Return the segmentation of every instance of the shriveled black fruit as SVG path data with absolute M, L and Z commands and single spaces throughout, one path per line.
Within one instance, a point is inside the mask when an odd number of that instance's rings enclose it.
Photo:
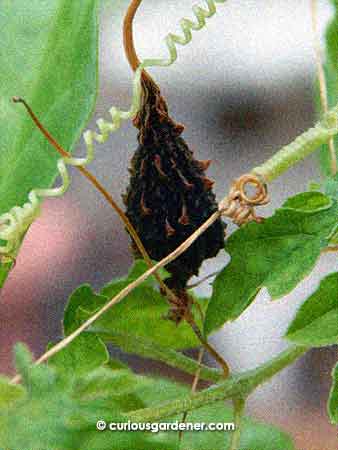
M 140 130 L 138 137 L 139 145 L 131 161 L 130 182 L 124 201 L 127 208 L 126 214 L 138 233 L 147 251 L 152 259 L 158 261 L 168 255 L 193 233 L 218 208 L 212 188 L 213 182 L 204 174 L 211 161 L 197 161 L 181 135 L 184 127 L 175 123 L 169 116 L 166 104 L 156 84 L 148 76 L 143 76 L 143 88 L 144 96 L 142 109 L 134 123 Z M 197 275 L 201 264 L 206 259 L 215 256 L 224 245 L 224 224 L 218 219 L 193 244 L 188 250 L 166 267 L 171 276 L 165 283 L 177 292 L 185 288 L 188 280 L 192 275 Z

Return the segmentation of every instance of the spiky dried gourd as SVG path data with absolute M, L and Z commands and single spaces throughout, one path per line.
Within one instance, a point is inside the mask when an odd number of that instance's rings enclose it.
M 134 123 L 140 131 L 138 137 L 139 145 L 131 161 L 130 182 L 124 201 L 127 208 L 126 214 L 138 233 L 152 260 L 159 261 L 173 251 L 197 229 L 218 208 L 212 188 L 213 182 L 204 174 L 211 161 L 197 161 L 181 136 L 184 126 L 175 123 L 169 116 L 167 106 L 156 84 L 146 74 L 142 78 L 143 94 L 143 105 Z M 201 264 L 206 259 L 215 256 L 224 245 L 224 224 L 219 219 L 193 243 L 189 249 L 166 267 L 171 276 L 165 283 L 177 292 L 184 289 L 190 276 L 197 275 Z

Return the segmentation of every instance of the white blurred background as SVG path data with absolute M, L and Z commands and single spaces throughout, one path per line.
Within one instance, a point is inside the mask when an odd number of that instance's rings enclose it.
M 180 49 L 178 61 L 171 68 L 150 70 L 167 99 L 172 115 L 187 126 L 183 136 L 201 159 L 213 158 L 214 162 L 208 173 L 215 179 L 218 199 L 226 194 L 231 180 L 263 161 L 314 123 L 313 91 L 315 68 L 309 0 L 259 1 L 230 0 L 224 5 L 218 6 L 218 14 L 208 21 L 206 29 L 194 34 L 192 44 Z M 60 338 L 62 311 L 69 295 L 80 283 L 89 282 L 97 289 L 114 277 L 126 273 L 131 263 L 129 241 L 118 218 L 84 179 L 74 171 L 72 188 L 62 199 L 45 202 L 43 215 L 31 228 L 15 268 L 1 294 L 0 364 L 3 372 L 12 372 L 10 350 L 15 341 L 24 341 L 39 355 L 49 340 Z M 328 422 L 325 405 L 330 383 L 330 372 L 337 358 L 337 348 L 312 351 L 293 366 L 262 387 L 249 400 L 248 413 L 282 427 L 292 434 L 298 450 L 337 450 L 336 431 Z M 315 270 L 293 293 L 273 303 L 264 289 L 254 303 L 238 320 L 226 326 L 211 339 L 235 371 L 247 369 L 265 361 L 286 347 L 282 337 L 297 308 L 317 286 L 323 276 L 338 269 L 337 256 L 325 254 L 320 260 Z M 107 0 L 102 5 L 100 56 L 100 90 L 94 119 L 105 116 L 111 105 L 129 107 L 132 75 L 123 53 L 121 31 L 123 15 L 128 2 L 124 0 L 111 2 Z M 145 0 L 135 20 L 135 39 L 140 58 L 167 55 L 162 38 L 169 32 L 179 31 L 178 20 L 183 16 L 191 17 L 191 0 Z M 121 130 L 98 150 L 96 159 L 90 168 L 122 205 L 120 196 L 128 183 L 128 163 L 137 146 L 135 129 L 129 124 L 124 124 Z M 268 215 L 289 196 L 305 189 L 310 181 L 319 179 L 316 154 L 274 182 L 270 188 L 272 202 L 263 214 Z M 332 13 L 330 1 L 318 1 L 320 30 L 322 34 Z M 203 266 L 201 276 L 222 267 L 228 256 L 223 253 Z M 145 362 L 137 359 L 135 363 L 138 370 L 148 370 Z M 200 287 L 200 293 L 210 293 L 210 286 L 206 283 Z M 81 142 L 77 153 L 84 151 Z

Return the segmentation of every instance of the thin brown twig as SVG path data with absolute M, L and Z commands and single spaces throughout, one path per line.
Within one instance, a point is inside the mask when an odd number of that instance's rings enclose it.
M 143 0 L 132 0 L 129 6 L 123 22 L 123 40 L 125 52 L 129 63 L 133 71 L 137 71 L 136 70 L 140 64 L 140 61 L 137 55 L 134 44 L 133 35 L 133 21 L 137 10 L 142 1 Z
M 220 209 L 212 214 L 200 227 L 172 252 L 145 272 L 139 277 L 123 289 L 85 322 L 72 333 L 42 355 L 34 364 L 39 364 L 47 360 L 67 346 L 84 331 L 88 328 L 107 311 L 114 305 L 118 303 L 137 287 L 145 281 L 148 277 L 152 275 L 161 268 L 165 266 L 174 260 L 188 249 L 198 238 L 202 234 L 223 214 L 231 217 L 236 216 L 235 212 L 233 193 L 234 187 L 230 191 L 232 194 L 224 198 L 220 203 Z M 265 204 L 267 201 L 267 192 L 266 195 L 261 195 L 261 204 Z M 12 379 L 12 383 L 18 383 L 22 378 L 18 375 Z M 234 183 L 235 189 L 238 184 L 238 181 Z M 258 200 L 256 200 L 257 195 L 254 199 L 256 204 L 258 204 Z M 242 176 L 239 180 L 243 180 Z
M 123 289 L 98 311 L 72 333 L 42 355 L 34 364 L 39 364 L 47 360 L 67 346 L 77 337 L 114 305 L 119 302 L 154 273 L 157 279 L 156 271 L 165 266 L 175 259 L 188 249 L 220 216 L 225 215 L 229 217 L 236 223 L 240 225 L 250 220 L 259 220 L 254 211 L 254 206 L 266 204 L 269 200 L 265 183 L 258 177 L 254 174 L 246 174 L 234 182 L 228 196 L 223 199 L 220 203 L 218 211 L 214 212 L 199 228 L 171 253 L 153 266 L 150 260 L 150 268 L 139 277 Z M 219 363 L 223 367 L 224 373 L 227 376 L 229 372 L 229 368 L 223 359 L 204 338 L 197 326 L 191 314 L 187 311 L 186 318 L 189 322 L 193 330 L 203 345 Z M 15 98 L 12 100 L 24 103 L 32 118 L 38 127 L 50 142 L 59 152 L 64 157 L 70 157 L 69 153 L 64 150 L 42 126 L 28 105 L 21 99 Z M 124 219 L 124 213 L 100 184 L 87 170 L 80 166 L 78 168 L 100 191 L 107 199 L 111 200 L 110 203 L 116 210 L 122 212 L 121 218 Z M 131 43 L 132 41 L 132 21 L 141 0 L 133 0 L 130 6 L 129 13 L 129 33 L 131 33 Z M 256 195 L 251 198 L 245 193 L 245 186 L 252 183 L 256 188 Z M 18 383 L 21 379 L 19 374 L 12 379 L 12 383 Z M 142 249 L 144 248 L 136 233 L 131 233 L 136 238 L 135 242 L 139 241 Z M 169 289 L 164 285 L 165 292 Z M 145 258 L 146 262 L 150 256 L 146 256 Z M 161 286 L 164 282 L 160 279 Z M 147 255 L 145 248 L 143 252 Z
M 194 283 L 187 285 L 187 289 L 192 289 L 200 285 L 209 279 L 216 276 L 220 273 L 220 271 L 216 271 L 207 275 Z
M 166 257 L 154 265 L 135 280 L 123 289 L 98 311 L 72 333 L 42 355 L 39 359 L 35 361 L 35 364 L 39 364 L 46 361 L 51 357 L 66 347 L 77 337 L 88 328 L 107 311 L 114 305 L 118 303 L 137 287 L 145 281 L 148 277 L 152 275 L 161 268 L 165 266 L 172 261 L 189 248 L 196 239 L 220 217 L 222 211 L 216 211 L 188 238 L 178 247 Z M 18 375 L 12 379 L 12 383 L 18 383 L 22 378 Z
M 76 166 L 76 167 L 104 197 L 116 212 L 124 224 L 130 234 L 142 256 L 149 267 L 152 267 L 152 262 L 135 229 L 124 212 L 123 211 L 93 174 L 83 166 Z M 13 97 L 13 101 L 16 103 L 22 103 L 25 107 L 30 116 L 38 128 L 50 143 L 63 158 L 68 158 L 72 155 L 62 147 L 42 124 L 26 101 L 22 98 L 18 97 Z M 159 275 L 156 272 L 154 275 L 162 288 L 167 294 L 169 290 Z
M 77 168 L 94 186 L 105 198 L 122 220 L 149 268 L 153 267 L 153 264 L 135 229 L 121 208 L 117 204 L 112 197 L 101 184 L 92 173 L 82 166 L 76 166 Z M 71 157 L 71 154 L 64 149 L 53 137 L 42 124 L 26 101 L 24 99 L 14 96 L 13 101 L 24 105 L 30 116 L 38 128 L 50 143 L 58 152 L 63 157 Z M 192 316 L 189 323 L 193 331 L 202 344 L 206 347 L 213 357 L 220 363 L 223 368 L 228 366 L 223 359 L 211 345 L 206 342 Z M 156 271 L 154 275 L 160 286 L 166 295 L 171 299 L 175 299 L 176 295 L 167 286 Z
M 99 318 L 114 305 L 119 302 L 138 286 L 144 282 L 149 276 L 153 275 L 156 271 L 165 266 L 186 251 L 198 238 L 202 234 L 223 214 L 227 214 L 231 217 L 235 216 L 234 197 L 237 191 L 236 190 L 239 181 L 234 183 L 234 187 L 230 191 L 232 194 L 222 200 L 220 204 L 220 209 L 212 214 L 200 227 L 179 246 L 172 252 L 145 272 L 138 278 L 123 289 L 98 311 L 72 333 L 42 355 L 34 364 L 39 364 L 47 360 L 67 346 L 84 331 L 88 328 Z M 11 379 L 13 383 L 19 382 L 22 378 L 18 375 Z M 266 196 L 262 195 L 261 204 L 267 203 Z M 239 180 L 243 179 L 242 176 Z
M 210 345 L 201 332 L 195 322 L 190 312 L 186 311 L 185 319 L 190 325 L 195 334 L 205 348 L 209 352 L 222 368 L 224 373 L 225 378 L 229 376 L 230 370 L 228 365 L 215 349 Z
M 192 296 L 192 302 L 195 307 L 197 310 L 201 320 L 202 324 L 204 323 L 204 319 L 205 319 L 203 310 L 202 310 L 201 306 L 198 301 L 196 301 Z
M 318 15 L 317 0 L 311 0 L 311 13 L 312 21 L 313 39 L 313 43 L 315 54 L 316 63 L 321 105 L 323 113 L 328 113 L 328 100 L 326 80 L 322 62 L 321 49 L 318 28 Z M 337 158 L 335 149 L 334 138 L 330 138 L 330 139 L 328 144 L 329 148 L 331 164 L 331 172 L 333 176 L 337 173 Z
M 199 366 L 196 371 L 195 374 L 192 384 L 191 390 L 191 394 L 193 394 L 196 392 L 200 376 L 202 360 L 204 355 L 204 348 L 202 347 L 199 351 L 197 362 Z M 188 415 L 188 411 L 184 411 L 182 418 L 181 423 L 185 423 Z M 179 441 L 181 441 L 183 436 L 183 432 L 181 429 L 179 432 Z
M 323 249 L 322 251 L 323 253 L 336 252 L 338 251 L 338 245 L 331 245 L 333 246 L 329 246 Z
M 137 55 L 134 42 L 133 29 L 133 24 L 136 13 L 142 1 L 143 0 L 131 0 L 124 19 L 123 26 L 123 41 L 125 54 L 132 70 L 135 72 L 140 64 L 140 61 Z M 189 323 L 193 331 L 197 337 L 219 363 L 220 361 L 222 367 L 228 368 L 226 363 L 213 347 L 204 340 L 201 340 L 202 333 L 200 331 L 192 316 L 191 315 Z M 175 294 L 165 286 L 165 292 L 175 301 Z M 203 322 L 203 312 L 202 312 L 199 304 L 196 305 Z M 141 76 L 151 78 L 147 72 L 144 69 Z M 163 289 L 163 282 L 160 284 Z

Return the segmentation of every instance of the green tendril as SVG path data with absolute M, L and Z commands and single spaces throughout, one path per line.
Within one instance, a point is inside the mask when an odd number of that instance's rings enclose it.
M 131 106 L 128 111 L 123 111 L 115 107 L 110 108 L 111 122 L 100 119 L 96 122 L 101 133 L 89 130 L 85 131 L 83 135 L 87 150 L 86 157 L 82 158 L 70 157 L 58 159 L 57 168 L 62 180 L 61 186 L 48 189 L 33 189 L 28 196 L 28 202 L 21 207 L 15 206 L 8 212 L 0 215 L 0 241 L 5 241 L 6 245 L 0 245 L 0 255 L 15 255 L 26 231 L 31 224 L 40 213 L 40 204 L 42 199 L 48 197 L 58 197 L 63 195 L 71 184 L 67 166 L 85 166 L 93 160 L 95 155 L 94 142 L 102 143 L 106 142 L 111 133 L 115 132 L 120 128 L 122 121 L 134 118 L 139 110 L 141 103 L 141 74 L 144 68 L 157 66 L 166 67 L 174 63 L 177 58 L 177 44 L 184 46 L 192 40 L 192 32 L 202 29 L 206 24 L 206 19 L 212 17 L 216 12 L 216 3 L 225 3 L 226 0 L 206 0 L 207 10 L 197 5 L 192 8 L 196 18 L 195 22 L 186 18 L 180 19 L 180 27 L 184 35 L 180 36 L 171 33 L 166 36 L 165 41 L 169 54 L 168 59 L 147 59 L 142 62 L 137 69 L 134 76 Z

